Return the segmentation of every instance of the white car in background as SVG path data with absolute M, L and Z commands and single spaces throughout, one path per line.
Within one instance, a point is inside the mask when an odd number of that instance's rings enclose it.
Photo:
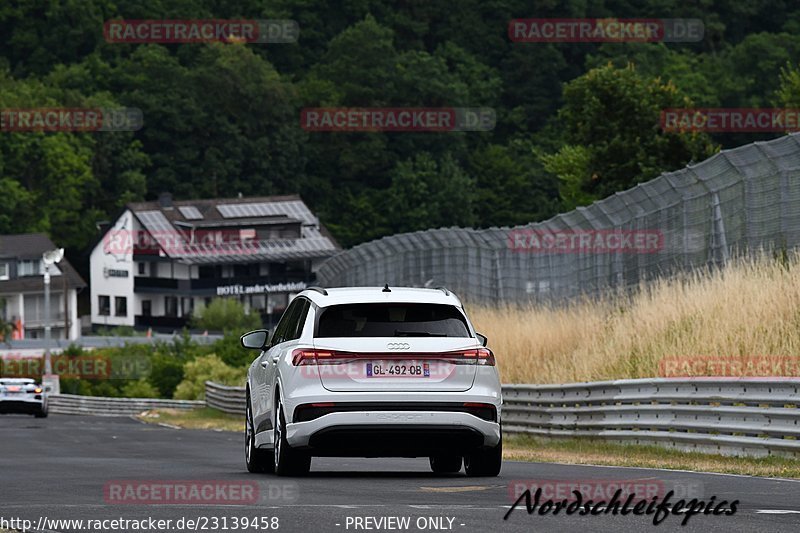
M 31 414 L 38 418 L 45 418 L 48 414 L 47 393 L 42 385 L 37 384 L 34 379 L 24 378 L 0 378 L 0 414 Z
M 242 335 L 242 346 L 261 351 L 248 371 L 245 443 L 245 458 L 249 472 L 274 472 L 280 475 L 300 475 L 308 473 L 312 456 L 387 457 L 428 457 L 435 473 L 456 473 L 463 465 L 468 476 L 498 476 L 501 467 L 502 445 L 500 420 L 502 400 L 499 377 L 493 353 L 486 347 L 486 338 L 475 332 L 458 297 L 444 289 L 392 288 L 382 287 L 325 289 L 313 288 L 301 292 L 286 309 L 271 338 L 265 329 Z

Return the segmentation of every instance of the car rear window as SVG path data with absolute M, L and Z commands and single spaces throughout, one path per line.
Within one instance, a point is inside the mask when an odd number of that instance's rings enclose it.
M 456 307 L 449 305 L 404 303 L 382 304 L 352 304 L 333 306 L 324 309 L 319 318 L 314 336 L 319 338 L 336 337 L 472 337 L 463 314 Z

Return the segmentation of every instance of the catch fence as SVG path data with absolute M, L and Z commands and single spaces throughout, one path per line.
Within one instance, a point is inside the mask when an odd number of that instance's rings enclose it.
M 562 301 L 581 295 L 599 295 L 608 291 L 627 290 L 651 280 L 700 267 L 720 265 L 740 253 L 756 250 L 778 253 L 798 247 L 800 236 L 800 133 L 765 142 L 759 142 L 722 152 L 698 164 L 659 177 L 595 203 L 552 218 L 544 222 L 509 228 L 472 229 L 462 228 L 437 229 L 390 236 L 356 246 L 329 259 L 318 270 L 319 283 L 324 287 L 378 285 L 448 287 L 466 300 L 484 302 Z

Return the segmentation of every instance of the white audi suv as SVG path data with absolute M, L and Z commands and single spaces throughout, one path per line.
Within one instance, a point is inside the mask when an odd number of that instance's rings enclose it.
M 252 331 L 241 337 L 243 347 L 261 351 L 248 370 L 246 401 L 245 459 L 249 472 L 274 472 L 280 475 L 301 475 L 307 473 L 313 456 L 384 457 L 428 457 L 434 473 L 457 473 L 463 465 L 468 476 L 498 476 L 501 467 L 502 443 L 500 420 L 502 403 L 501 388 L 494 355 L 486 346 L 486 337 L 474 331 L 459 299 L 448 290 L 387 287 L 306 289 L 294 298 L 271 335 L 265 330 Z

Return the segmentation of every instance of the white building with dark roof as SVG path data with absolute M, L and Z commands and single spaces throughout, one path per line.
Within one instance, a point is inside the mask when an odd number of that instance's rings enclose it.
M 14 326 L 11 340 L 38 339 L 44 338 L 45 323 L 44 270 L 42 254 L 57 247 L 44 232 L 0 236 L 0 318 Z M 50 311 L 49 315 L 52 339 L 74 340 L 80 336 L 80 322 L 78 318 L 77 293 L 87 285 L 65 257 L 58 264 L 50 266 L 51 286 Z
M 94 327 L 133 326 L 137 328 L 169 331 L 186 326 L 195 308 L 207 304 L 214 297 L 232 297 L 241 300 L 247 309 L 260 313 L 267 325 L 284 310 L 293 295 L 314 282 L 317 265 L 340 250 L 338 244 L 298 196 L 292 196 L 174 201 L 166 193 L 156 202 L 132 203 L 105 231 L 90 255 L 91 320 Z

